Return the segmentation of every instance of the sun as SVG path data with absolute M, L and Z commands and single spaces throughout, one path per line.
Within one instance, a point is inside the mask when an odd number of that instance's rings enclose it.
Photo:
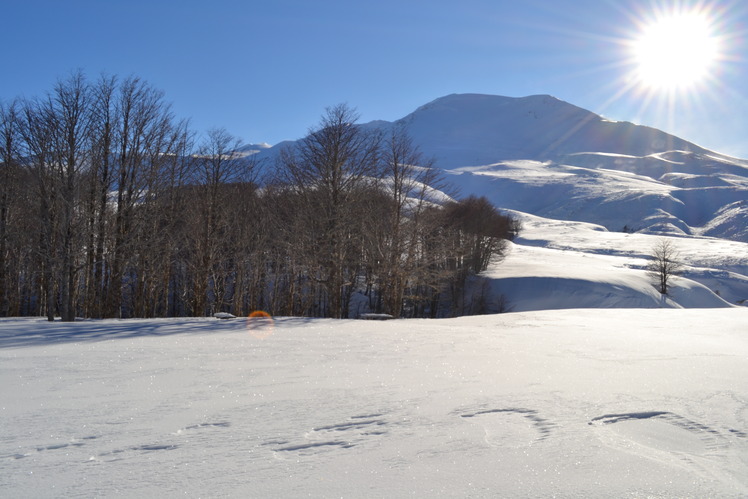
M 654 90 L 666 90 L 689 89 L 712 79 L 720 58 L 720 45 L 713 26 L 707 14 L 698 11 L 663 14 L 641 27 L 640 32 L 631 43 L 632 56 L 636 69 L 636 76 L 641 85 Z

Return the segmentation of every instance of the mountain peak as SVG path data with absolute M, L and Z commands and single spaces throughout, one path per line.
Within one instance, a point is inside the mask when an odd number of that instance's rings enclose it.
M 510 103 L 518 101 L 555 101 L 564 102 L 548 94 L 541 94 L 518 97 L 514 97 L 491 94 L 473 93 L 453 93 L 435 99 L 429 103 L 420 107 L 426 107 L 435 103 L 456 103 L 460 104 L 481 102 L 498 103 Z
M 436 107 L 452 107 L 461 108 L 465 107 L 469 108 L 477 106 L 486 106 L 497 109 L 503 107 L 519 106 L 532 107 L 555 106 L 570 106 L 577 109 L 581 109 L 557 98 L 548 94 L 539 94 L 520 97 L 513 97 L 489 94 L 469 93 L 453 93 L 436 99 L 418 108 L 415 112 Z
M 511 97 L 469 93 L 447 95 L 422 106 L 398 122 L 406 126 L 409 132 L 425 152 L 434 156 L 440 166 L 447 167 L 488 164 L 507 159 L 553 160 L 581 152 L 597 152 L 643 156 L 670 150 L 703 151 L 699 146 L 652 128 L 607 120 L 596 114 L 549 95 L 534 95 L 523 97 Z

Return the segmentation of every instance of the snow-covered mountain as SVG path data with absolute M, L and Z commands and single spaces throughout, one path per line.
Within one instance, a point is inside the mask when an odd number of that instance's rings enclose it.
M 551 218 L 596 223 L 614 231 L 626 230 L 673 235 L 704 235 L 748 242 L 748 161 L 722 155 L 656 129 L 626 122 L 616 122 L 547 95 L 518 98 L 472 94 L 454 94 L 434 100 L 396 122 L 376 121 L 363 126 L 386 131 L 397 126 L 407 130 L 424 155 L 435 160 L 435 166 L 448 172 L 448 177 L 464 194 L 483 194 L 500 207 Z M 258 158 L 275 156 L 279 150 L 292 144 L 287 142 L 258 152 Z
M 450 179 L 461 187 L 463 192 L 485 195 L 498 206 L 556 219 L 592 222 L 614 231 L 627 230 L 676 235 L 702 235 L 748 241 L 748 162 L 718 154 L 656 129 L 624 122 L 615 122 L 549 96 L 514 98 L 470 94 L 452 95 L 438 99 L 400 120 L 426 155 L 433 156 L 438 166 L 451 172 Z
M 437 158 L 437 165 L 444 168 L 484 165 L 512 159 L 559 160 L 569 154 L 584 152 L 596 152 L 643 156 L 671 150 L 684 150 L 702 153 L 706 151 L 698 146 L 653 128 L 608 120 L 591 112 L 547 95 L 539 95 L 520 98 L 473 94 L 453 94 L 428 103 L 395 123 L 405 126 L 424 152 Z
M 376 121 L 361 126 L 386 132 L 397 126 L 405 129 L 426 158 L 434 158 L 434 166 L 443 170 L 447 179 L 464 196 L 472 194 L 485 196 L 500 208 L 514 211 L 518 217 L 527 219 L 529 229 L 542 226 L 544 235 L 552 224 L 561 236 L 553 241 L 529 234 L 515 249 L 514 260 L 520 253 L 531 259 L 539 256 L 527 254 L 527 245 L 568 252 L 562 257 L 555 256 L 558 269 L 569 255 L 611 255 L 605 276 L 583 282 L 568 275 L 537 275 L 537 271 L 517 270 L 517 260 L 493 273 L 496 291 L 509 295 L 518 309 L 561 308 L 587 303 L 591 306 L 715 306 L 720 303 L 744 303 L 748 295 L 748 161 L 723 155 L 651 127 L 613 121 L 545 94 L 520 98 L 472 94 L 454 94 L 434 100 L 396 122 Z M 650 291 L 643 269 L 649 249 L 655 244 L 653 236 L 675 237 L 689 265 L 689 278 L 714 296 L 684 291 L 679 299 L 661 303 Z M 540 288 L 556 296 L 552 299 L 519 299 L 521 286 L 529 286 L 526 296 L 534 296 Z M 288 142 L 259 151 L 256 156 L 271 161 L 281 148 L 293 145 Z M 615 274 L 622 269 L 638 271 L 640 284 Z M 610 293 L 610 300 L 590 299 L 590 293 Z M 543 283 L 527 284 L 530 278 L 544 277 Z M 585 227 L 585 235 L 569 227 Z M 624 238 L 628 233 L 648 237 Z M 580 286 L 587 291 L 567 292 Z M 682 281 L 683 286 L 693 291 L 691 284 Z

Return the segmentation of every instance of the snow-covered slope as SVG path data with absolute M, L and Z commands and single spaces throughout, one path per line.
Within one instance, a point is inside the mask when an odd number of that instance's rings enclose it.
M 279 318 L 273 329 L 257 330 L 243 320 L 114 320 L 51 324 L 39 319 L 0 319 L 0 495 L 10 498 L 95 497 L 235 497 L 240 498 L 571 497 L 748 497 L 748 337 L 748 309 L 701 310 L 560 310 L 440 320 L 348 321 Z
M 526 230 L 513 246 L 505 262 L 489 270 L 494 296 L 503 295 L 511 310 L 587 307 L 720 307 L 729 304 L 745 304 L 748 299 L 748 194 L 748 161 L 721 155 L 652 128 L 612 121 L 548 96 L 533 96 L 519 99 L 469 94 L 440 98 L 400 120 L 425 153 L 434 157 L 449 179 L 464 194 L 484 195 L 500 208 L 514 210 L 517 217 L 524 218 Z M 653 236 L 676 237 L 673 241 L 688 267 L 685 275 L 675 280 L 672 295 L 662 299 L 644 269 L 656 240 Z
M 720 308 L 744 303 L 748 296 L 748 243 L 693 237 L 669 237 L 684 264 L 683 274 L 673 278 L 670 296 L 663 297 L 655 288 L 646 268 L 653 247 L 663 236 L 609 232 L 600 226 L 586 223 L 552 220 L 514 212 L 522 221 L 524 228 L 519 238 L 510 245 L 506 259 L 493 265 L 482 277 L 489 280 L 492 299 L 504 298 L 503 307 L 511 311 L 580 308 Z
M 702 235 L 748 242 L 745 222 L 748 217 L 748 176 L 712 174 L 698 176 L 671 172 L 658 179 L 622 170 L 574 166 L 562 163 L 519 160 L 478 167 L 466 167 L 449 170 L 447 178 L 458 186 L 462 192 L 484 195 L 500 207 L 557 219 L 600 224 L 613 231 L 628 231 L 676 235 Z

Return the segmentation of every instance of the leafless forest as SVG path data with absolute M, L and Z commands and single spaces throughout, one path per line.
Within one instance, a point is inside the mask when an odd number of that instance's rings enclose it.
M 79 72 L 59 81 L 44 97 L 0 101 L 0 316 L 43 316 L 71 321 L 76 318 L 202 316 L 225 311 L 241 316 L 260 309 L 275 315 L 346 317 L 368 311 L 404 317 L 431 317 L 480 312 L 486 301 L 465 299 L 466 283 L 498 255 L 519 227 L 482 198 L 447 199 L 437 190 L 442 180 L 402 130 L 384 135 L 356 126 L 356 112 L 344 105 L 329 108 L 309 135 L 284 151 L 273 164 L 258 163 L 250 156 L 236 153 L 241 142 L 221 128 L 198 135 L 173 114 L 162 93 L 137 77 L 103 76 L 93 82 Z

